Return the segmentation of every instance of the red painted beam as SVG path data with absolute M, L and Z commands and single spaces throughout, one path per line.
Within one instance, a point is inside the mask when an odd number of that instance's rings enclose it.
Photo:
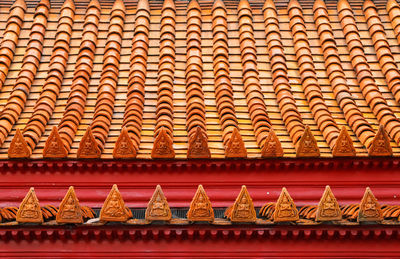
M 81 204 L 100 208 L 113 183 L 117 184 L 128 206 L 133 207 L 145 207 L 153 192 L 156 184 L 161 184 L 171 206 L 176 207 L 188 207 L 198 184 L 203 184 L 212 202 L 214 207 L 225 207 L 233 203 L 243 184 L 247 186 L 256 206 L 260 206 L 266 202 L 276 200 L 283 186 L 287 187 L 297 205 L 317 204 L 322 194 L 325 185 L 330 184 L 340 204 L 358 203 L 361 199 L 366 186 L 370 186 L 381 203 L 400 204 L 400 158 L 359 158 L 355 159 L 295 159 L 265 160 L 204 160 L 144 161 L 138 160 L 128 161 L 0 161 L 0 207 L 13 205 L 18 206 L 30 186 L 35 187 L 36 193 L 41 203 L 58 205 L 70 185 L 74 185 Z
M 398 226 L 336 226 L 332 225 L 312 226 L 246 226 L 242 225 L 226 227 L 193 225 L 185 227 L 154 225 L 146 226 L 111 225 L 102 227 L 84 226 L 75 227 L 71 226 L 44 227 L 37 226 L 10 227 L 0 229 L 0 257 L 49 257 L 53 258 L 84 257 L 103 257 L 136 258 L 164 256 L 174 258 L 217 257 L 226 257 L 233 258 L 242 256 L 249 257 L 313 257 L 317 258 L 328 257 L 366 257 L 370 258 L 375 256 L 396 257 L 400 254 L 400 230 Z

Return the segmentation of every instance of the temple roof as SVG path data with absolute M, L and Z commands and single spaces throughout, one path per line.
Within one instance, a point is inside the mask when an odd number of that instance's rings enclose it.
M 287 1 L 256 0 L 226 1 L 136 1 L 60 1 L 18 1 L 0 1 L 0 131 L 0 159 L 15 158 L 125 158 L 242 158 L 314 156 L 398 156 L 400 139 L 400 72 L 398 68 L 400 57 L 400 7 L 396 1 L 363 1 L 359 0 L 321 1 L 297 0 Z

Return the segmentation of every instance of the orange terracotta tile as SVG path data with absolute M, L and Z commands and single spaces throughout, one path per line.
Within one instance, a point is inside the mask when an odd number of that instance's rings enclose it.
M 46 141 L 45 146 L 43 150 L 43 157 L 46 158 L 63 158 L 67 156 L 67 152 L 65 148 L 62 140 L 58 132 L 58 130 L 56 126 L 54 126 L 49 136 Z
M 345 127 L 343 126 L 337 139 L 335 143 L 335 145 L 332 151 L 332 155 L 335 157 L 351 157 L 356 156 L 356 151 L 354 147 L 353 142 Z
M 256 214 L 252 200 L 247 190 L 246 186 L 243 185 L 241 190 L 230 212 L 229 218 L 231 222 L 243 223 L 244 222 L 255 222 L 257 218 L 256 219 Z
M 199 185 L 190 205 L 190 207 L 187 213 L 187 219 L 194 222 L 197 221 L 204 221 L 213 222 L 214 220 L 214 211 L 211 203 L 202 185 Z
M 130 216 L 127 210 L 129 210 L 129 209 L 125 207 L 125 204 L 116 184 L 114 184 L 105 201 L 101 209 L 100 214 L 100 219 L 101 221 L 112 222 L 123 222 L 127 221 L 130 217 Z
M 308 125 L 307 127 L 306 125 L 304 133 L 299 141 L 297 145 L 296 154 L 297 157 L 319 157 L 320 153 L 319 148 L 317 142 L 310 129 Z
M 43 223 L 43 217 L 41 209 L 38 198 L 37 198 L 33 187 L 29 191 L 21 203 L 19 207 L 18 211 L 16 215 L 16 221 L 20 223 Z
M 372 156 L 392 156 L 393 152 L 391 147 L 389 138 L 383 126 L 381 124 L 368 150 L 369 155 Z
M 298 211 L 295 204 L 293 200 L 288 192 L 285 187 L 283 187 L 280 195 L 277 201 L 275 206 L 275 210 L 273 214 L 273 218 L 274 222 L 288 222 L 295 221 L 299 220 L 299 216 Z
M 364 195 L 359 206 L 360 208 L 358 214 L 357 221 L 360 222 L 379 222 L 383 220 L 383 216 L 381 207 L 377 200 L 373 194 L 369 187 L 367 187 L 365 191 Z
M 173 146 L 173 142 L 170 136 L 171 135 L 168 135 L 166 130 L 165 127 L 161 127 L 161 128 L 158 134 L 155 139 L 153 148 L 151 154 L 152 158 L 174 158 L 175 156 L 175 152 Z
M 90 127 L 88 127 L 85 133 L 80 142 L 78 151 L 77 152 L 77 158 L 81 158 L 85 159 L 92 158 L 100 158 L 101 154 L 101 151 L 99 147 L 98 148 L 98 143 L 95 138 Z
M 81 208 L 79 204 L 79 200 L 78 200 L 74 190 L 73 186 L 70 186 L 68 191 L 61 202 L 56 216 L 56 222 L 59 223 L 72 223 L 79 224 L 83 223 L 83 220 Z
M 121 132 L 120 135 L 117 140 L 113 151 L 113 157 L 117 159 L 124 159 L 135 158 L 136 156 L 136 149 L 128 133 L 128 129 L 124 127 Z
M 232 131 L 230 138 L 226 146 L 225 155 L 226 158 L 246 158 L 247 156 L 247 152 L 243 141 L 238 129 L 235 126 Z
M 342 214 L 338 203 L 329 186 L 326 186 L 325 190 L 322 196 L 317 209 L 316 216 L 316 221 L 334 221 L 341 220 L 342 218 Z
M 20 129 L 17 128 L 16 133 L 12 141 L 8 150 L 8 157 L 11 158 L 29 158 L 31 154 L 31 153 L 27 144 L 20 130 Z
M 162 190 L 160 185 L 157 185 L 156 189 L 146 209 L 145 217 L 147 221 L 167 221 L 171 220 L 172 216 L 172 214 L 166 198 Z
M 188 150 L 187 153 L 187 157 L 190 158 L 210 158 L 211 156 L 210 151 L 208 147 L 208 140 L 205 132 L 200 126 L 196 126 L 196 130 L 194 134 L 190 137 L 189 142 Z
M 269 131 L 268 135 L 265 139 L 265 142 L 263 146 L 262 153 L 262 157 L 266 158 L 271 157 L 282 157 L 284 154 L 283 147 L 282 149 L 281 143 L 278 138 L 274 130 L 271 128 Z

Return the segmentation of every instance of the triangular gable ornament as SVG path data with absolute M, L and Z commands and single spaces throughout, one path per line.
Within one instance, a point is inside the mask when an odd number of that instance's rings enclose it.
M 286 222 L 295 221 L 299 220 L 299 214 L 295 204 L 293 200 L 285 187 L 283 187 L 280 195 L 275 205 L 275 210 L 273 216 L 274 223 L 275 222 Z
M 390 144 L 390 140 L 382 124 L 380 126 L 369 148 L 368 152 L 370 156 L 392 156 L 393 152 Z
M 152 197 L 147 206 L 145 216 L 146 220 L 151 221 L 162 221 L 160 220 L 168 221 L 172 218 L 172 214 L 166 198 L 164 195 L 160 185 L 157 185 L 156 189 Z
M 105 201 L 101 209 L 100 214 L 100 220 L 102 221 L 117 222 L 124 222 L 128 220 L 129 219 L 129 215 L 127 211 L 126 210 L 124 201 L 121 194 L 120 193 L 116 184 L 114 184 Z
M 202 185 L 199 185 L 197 190 L 190 205 L 190 208 L 187 214 L 187 219 L 190 221 L 207 221 L 212 222 L 214 219 L 214 212 L 210 201 Z
M 367 187 L 359 207 L 359 212 L 357 220 L 359 222 L 375 221 L 379 222 L 383 220 L 383 216 L 382 212 L 381 207 L 377 200 L 373 194 L 369 187 Z
M 246 158 L 247 156 L 247 151 L 245 147 L 244 143 L 238 129 L 236 127 L 234 128 L 233 128 L 231 136 L 227 143 L 225 153 L 225 157 L 228 158 Z
M 152 158 L 165 158 L 163 159 L 171 158 L 171 159 L 175 157 L 175 153 L 173 147 L 173 142 L 171 138 L 167 133 L 164 127 L 162 127 L 155 140 L 151 155 Z
M 303 135 L 298 142 L 297 147 L 296 153 L 297 157 L 319 157 L 320 155 L 319 146 L 318 148 L 317 142 L 311 131 L 311 130 L 309 126 L 305 126 L 305 129 Z
M 189 158 L 197 158 L 197 159 L 201 158 L 205 159 L 211 157 L 210 151 L 208 146 L 208 142 L 206 134 L 199 125 L 195 131 L 195 132 L 189 140 L 189 144 L 187 156 Z
M 11 158 L 29 158 L 31 154 L 31 153 L 27 144 L 20 130 L 21 129 L 16 128 L 16 133 L 14 137 L 11 142 L 10 146 L 8 150 L 8 157 Z
M 333 156 L 336 157 L 352 157 L 356 156 L 356 151 L 354 147 L 353 142 L 345 127 L 343 126 L 337 139 L 334 147 L 332 151 Z
M 230 220 L 233 222 L 255 222 L 257 218 L 256 219 L 256 214 L 252 200 L 247 190 L 246 186 L 243 185 L 241 191 L 237 197 L 230 214 Z
M 284 153 L 281 143 L 278 138 L 273 128 L 270 128 L 267 138 L 265 140 L 264 145 L 261 151 L 262 156 L 263 158 L 276 157 L 282 157 Z
M 59 223 L 77 223 L 75 224 L 83 223 L 83 220 L 81 208 L 73 187 L 71 186 L 59 206 L 59 209 L 56 216 L 56 222 Z
M 68 153 L 64 146 L 63 142 L 58 132 L 58 130 L 56 126 L 54 126 L 49 136 L 46 141 L 45 146 L 43 150 L 43 157 L 46 158 L 63 158 L 67 157 Z
M 85 133 L 80 142 L 79 147 L 77 153 L 77 158 L 89 159 L 92 158 L 100 158 L 101 154 L 101 151 L 95 138 L 92 132 L 90 127 L 88 127 Z
M 332 221 L 341 220 L 342 218 L 342 214 L 338 203 L 329 186 L 326 186 L 325 190 L 317 208 L 316 215 L 316 221 Z
M 27 194 L 21 203 L 17 212 L 16 219 L 17 222 L 26 223 L 43 223 L 43 217 L 41 209 L 38 198 L 35 194 L 34 188 L 30 188 L 29 192 Z
M 137 153 L 134 145 L 129 135 L 128 131 L 126 127 L 124 127 L 121 132 L 120 135 L 117 140 L 113 151 L 113 157 L 117 159 L 123 159 L 136 158 Z

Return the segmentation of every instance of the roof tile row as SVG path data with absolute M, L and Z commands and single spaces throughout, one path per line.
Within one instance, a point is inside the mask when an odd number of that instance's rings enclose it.
M 235 9 L 237 21 L 232 21 L 231 11 L 219 0 L 214 3 L 211 13 L 205 12 L 195 0 L 187 5 L 186 21 L 182 22 L 181 7 L 177 9 L 172 1 L 165 2 L 162 10 L 150 10 L 148 0 L 139 0 L 136 10 L 135 24 L 128 22 L 131 14 L 122 1 L 115 2 L 108 21 L 104 23 L 99 20 L 103 13 L 98 2 L 94 0 L 87 7 L 71 88 L 61 121 L 58 123 L 56 102 L 64 103 L 62 84 L 68 80 L 76 41 L 73 26 L 81 21 L 74 19 L 75 10 L 73 0 L 67 0 L 61 9 L 46 79 L 27 124 L 20 116 L 29 99 L 30 85 L 41 77 L 40 73 L 36 76 L 42 53 L 45 59 L 49 49 L 43 47 L 49 3 L 44 0 L 38 4 L 31 30 L 28 44 L 16 84 L 0 116 L 0 132 L 5 140 L 14 125 L 23 126 L 23 138 L 16 134 L 8 153 L 10 158 L 26 158 L 35 152 L 48 125 L 58 124 L 58 129 L 53 129 L 42 151 L 45 158 L 64 158 L 78 146 L 77 158 L 100 158 L 114 147 L 113 158 L 134 158 L 150 140 L 148 131 L 154 132 L 152 158 L 175 158 L 175 150 L 181 156 L 181 142 L 186 142 L 187 158 L 209 158 L 220 135 L 226 158 L 244 158 L 260 149 L 262 157 L 282 156 L 289 144 L 285 127 L 296 150 L 296 156 L 318 156 L 329 147 L 333 156 L 355 156 L 360 149 L 358 140 L 354 138 L 353 132 L 369 151 L 370 155 L 391 155 L 392 151 L 386 133 L 398 143 L 400 138 L 399 123 L 397 117 L 398 107 L 387 101 L 387 93 L 382 93 L 369 59 L 364 37 L 356 26 L 358 22 L 350 5 L 344 0 L 338 3 L 338 16 L 351 61 L 350 65 L 343 60 L 342 47 L 333 32 L 337 24 L 322 1 L 314 1 L 314 21 L 317 31 L 309 24 L 309 10 L 303 10 L 298 2 L 293 0 L 287 6 L 288 17 L 281 16 L 273 1 L 267 0 L 262 10 L 264 25 L 260 24 L 260 10 L 246 0 L 242 0 Z M 396 89 L 398 71 L 384 27 L 372 2 L 366 1 L 363 11 L 382 71 L 390 88 Z M 18 41 L 25 7 L 20 0 L 13 4 L 0 48 L 0 56 L 12 49 Z M 124 80 L 126 49 L 123 44 L 128 26 L 134 28 L 123 122 L 119 122 L 120 104 L 117 95 Z M 387 7 L 391 21 L 396 33 L 399 5 L 390 0 Z M 348 81 L 348 66 L 353 67 L 362 95 Z M 157 96 L 155 119 L 144 116 L 153 102 L 153 96 Z M 318 32 L 323 58 L 313 53 L 318 45 L 310 33 Z M 293 51 L 284 49 L 289 37 L 293 37 Z M 375 135 L 374 116 L 383 127 Z M 293 75 L 292 62 L 297 62 L 299 77 Z M 335 106 L 330 96 L 330 87 L 340 107 Z M 330 85 L 326 81 L 321 59 L 325 64 Z M 94 98 L 89 88 L 93 83 L 97 85 Z M 270 68 L 272 82 L 264 85 Z M 342 112 L 352 132 L 341 121 Z M 83 137 L 78 145 L 74 141 L 76 134 Z M 88 121 L 87 116 L 93 107 L 94 114 Z M 159 29 L 151 26 L 156 24 L 161 17 Z M 104 50 L 98 47 L 99 42 L 104 42 Z M 372 117 L 364 112 L 369 109 L 373 112 Z M 100 73 L 95 69 L 101 61 Z M 14 43 L 9 45 L 8 33 Z M 115 121 L 119 123 L 117 129 L 112 125 Z M 152 92 L 156 83 L 157 95 Z M 210 20 L 209 24 L 202 22 L 205 18 Z M 182 51 L 187 59 L 182 62 Z M 215 86 L 210 90 L 210 79 Z M 305 102 L 300 98 L 304 91 Z M 183 29 L 187 37 L 182 39 Z M 154 45 L 156 37 L 160 44 Z M 182 128 L 182 120 L 187 127 Z M 270 57 L 266 62 L 260 60 Z M 301 93 L 297 84 L 303 88 Z
M 318 224 L 324 222 L 334 222 L 338 224 L 350 224 L 355 221 L 360 222 L 371 222 L 387 224 L 398 224 L 400 211 L 399 206 L 380 205 L 371 190 L 367 187 L 360 204 L 351 204 L 344 206 L 340 206 L 329 186 L 326 187 L 318 205 L 308 205 L 298 208 L 285 187 L 276 202 L 268 202 L 258 211 L 258 217 L 250 195 L 245 186 L 243 186 L 233 205 L 225 209 L 225 216 L 229 221 L 216 217 L 210 200 L 203 187 L 199 185 L 187 211 L 186 219 L 178 219 L 172 216 L 172 212 L 167 200 L 160 186 L 158 185 L 147 206 L 144 218 L 132 219 L 132 210 L 126 207 L 123 198 L 116 185 L 114 185 L 107 197 L 99 213 L 99 221 L 104 223 L 109 222 L 123 222 L 135 224 L 146 224 L 156 221 L 170 222 L 179 220 L 180 224 L 185 224 L 185 220 L 192 222 L 209 222 L 215 224 L 246 223 L 267 224 L 285 222 L 292 222 L 298 224 Z M 63 224 L 67 223 L 76 224 L 96 224 L 95 218 L 96 213 L 93 209 L 80 205 L 79 201 L 72 185 L 58 207 L 50 205 L 41 207 L 32 187 L 21 203 L 18 209 L 13 207 L 0 208 L 0 222 L 6 222 L 1 225 L 8 225 L 14 221 L 21 223 L 28 223 Z M 55 222 L 51 223 L 55 217 Z

